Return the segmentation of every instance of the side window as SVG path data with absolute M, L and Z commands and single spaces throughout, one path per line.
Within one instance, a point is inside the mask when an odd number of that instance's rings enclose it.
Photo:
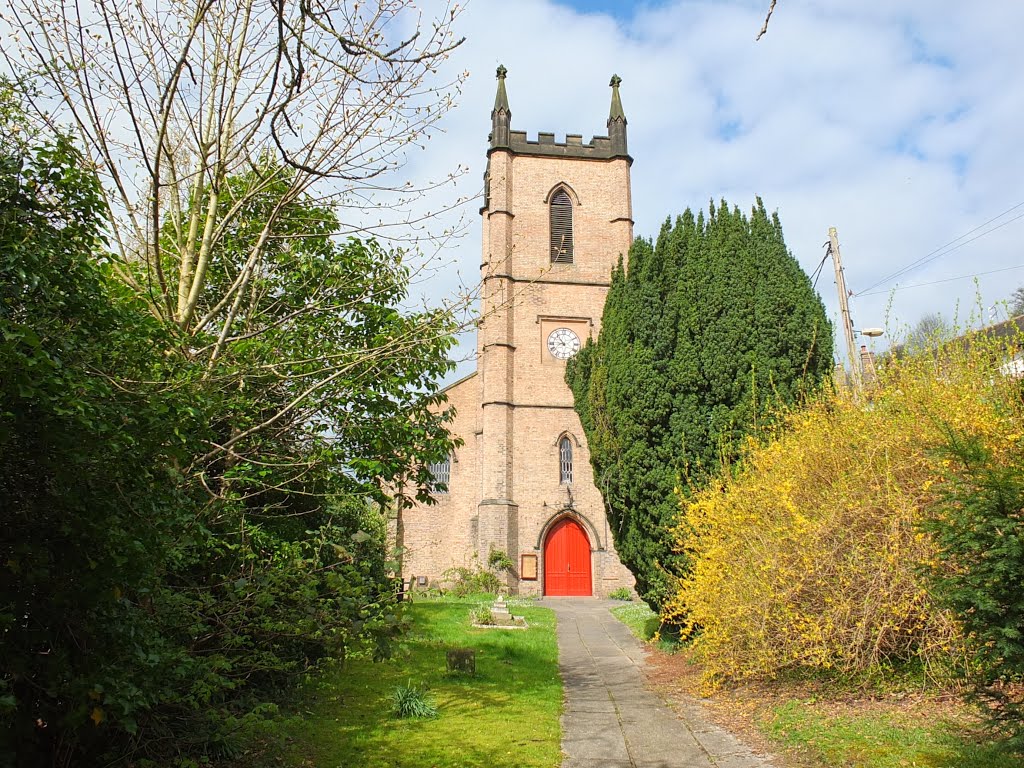
M 569 437 L 563 437 L 559 444 L 560 472 L 560 484 L 571 484 L 573 481 L 573 468 L 572 463 L 573 459 L 572 452 L 572 445 Z
M 573 264 L 573 220 L 572 204 L 569 196 L 564 189 L 559 189 L 553 196 L 550 203 L 550 241 L 551 263 Z
M 444 461 L 435 463 L 428 465 L 428 469 L 433 477 L 433 492 L 440 494 L 447 494 L 451 471 L 451 457 L 449 456 Z

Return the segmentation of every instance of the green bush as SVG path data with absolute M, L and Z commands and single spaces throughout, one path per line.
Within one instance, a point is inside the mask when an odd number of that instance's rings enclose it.
M 368 459 L 372 445 L 318 446 L 284 429 L 253 439 L 248 459 L 203 458 L 241 423 L 266 419 L 269 395 L 291 397 L 286 389 L 239 374 L 242 386 L 229 386 L 186 351 L 196 344 L 152 314 L 148 294 L 141 295 L 116 275 L 103 245 L 103 194 L 89 166 L 66 138 L 17 141 L 26 131 L 0 82 L 0 630 L 3 660 L 0 677 L 0 765 L 104 765 L 149 759 L 166 766 L 233 751 L 238 728 L 265 715 L 298 674 L 322 658 L 350 655 L 385 656 L 402 622 L 396 610 L 385 556 L 383 515 L 365 500 L 373 481 L 389 471 Z M 390 457 L 400 436 L 373 416 L 380 453 Z M 242 353 L 222 364 L 231 375 L 247 366 Z M 393 404 L 402 429 L 410 422 L 402 404 Z
M 471 623 L 484 626 L 490 626 L 495 624 L 494 616 L 490 605 L 482 605 L 473 609 L 471 613 Z
M 1024 678 L 1024 491 L 1024 450 L 1017 435 L 1012 436 L 1013 449 L 999 459 L 978 437 L 947 428 L 948 439 L 943 451 L 951 463 L 942 491 L 939 513 L 923 525 L 939 544 L 940 556 L 927 573 L 940 600 L 955 612 L 966 633 L 974 661 L 974 693 L 987 705 L 983 710 L 997 727 L 1009 729 L 1014 746 L 1024 750 L 1024 698 L 1019 687 Z
M 443 571 L 442 578 L 448 585 L 448 592 L 453 595 L 459 597 L 480 593 L 497 593 L 503 584 L 497 575 L 490 571 L 481 568 L 455 567 Z
M 602 494 L 618 554 L 636 578 L 636 593 L 657 611 L 671 598 L 675 579 L 686 574 L 691 564 L 685 551 L 675 545 L 674 525 L 679 515 L 674 489 L 690 484 L 701 488 L 716 471 L 721 458 L 734 456 L 745 437 L 769 422 L 779 405 L 795 403 L 832 376 L 832 330 L 820 298 L 785 244 L 780 222 L 758 199 L 749 216 L 723 202 L 695 215 L 689 209 L 674 222 L 666 221 L 654 243 L 638 237 L 630 249 L 627 263 L 613 269 L 597 342 L 588 344 L 567 364 L 566 377 L 587 439 L 596 482 Z
M 515 564 L 508 554 L 502 550 L 493 549 L 489 552 L 487 565 L 488 569 L 495 573 L 506 572 L 510 572 L 514 570 Z
M 0 119 L 0 499 L 0 621 L 4 661 L 0 674 L 0 724 L 12 744 L 0 744 L 0 764 L 100 764 L 123 748 L 137 745 L 148 713 L 166 705 L 183 710 L 182 691 L 221 675 L 180 645 L 177 637 L 190 632 L 188 594 L 167 588 L 162 579 L 202 529 L 195 522 L 203 500 L 184 485 L 179 470 L 212 434 L 207 426 L 210 400 L 204 390 L 185 385 L 192 373 L 179 361 L 152 351 L 173 346 L 175 338 L 93 258 L 101 246 L 102 198 L 98 183 L 70 142 L 60 137 L 33 145 L 15 143 L 10 137 L 20 133 Z M 163 634 L 169 604 L 175 603 L 174 637 Z
M 609 598 L 614 600 L 627 601 L 632 601 L 632 594 L 631 590 L 625 587 L 621 587 L 609 593 Z

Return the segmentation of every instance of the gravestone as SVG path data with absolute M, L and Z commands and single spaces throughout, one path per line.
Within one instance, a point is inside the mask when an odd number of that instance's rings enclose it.
M 495 618 L 496 623 L 503 623 L 501 619 L 510 620 L 510 614 L 504 596 L 499 596 L 493 605 L 491 611 Z
M 456 672 L 474 675 L 476 671 L 475 658 L 475 649 L 467 648 L 455 648 L 447 651 L 447 670 L 450 672 Z

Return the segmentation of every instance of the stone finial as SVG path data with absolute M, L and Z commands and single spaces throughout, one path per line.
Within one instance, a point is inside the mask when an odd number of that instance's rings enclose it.
M 619 92 L 619 87 L 622 81 L 618 75 L 613 75 L 610 81 L 610 86 L 612 90 L 612 98 L 608 121 L 607 120 L 608 132 L 613 156 L 628 156 L 627 143 L 626 120 Z
M 612 89 L 612 98 L 609 116 L 609 121 L 620 119 L 625 121 L 625 117 L 621 102 L 619 91 L 619 87 L 622 81 L 618 75 L 613 75 L 610 81 L 610 86 Z
M 498 83 L 494 106 L 491 114 L 492 122 L 492 129 L 490 139 L 491 147 L 507 147 L 509 142 L 510 123 L 511 113 L 505 86 L 505 80 L 508 70 L 502 65 L 498 65 L 496 72 L 496 76 Z
M 503 65 L 499 65 L 496 71 L 496 75 L 498 82 L 497 91 L 493 110 L 496 112 L 502 109 L 509 113 L 510 111 L 505 85 L 505 79 L 507 74 L 507 70 Z

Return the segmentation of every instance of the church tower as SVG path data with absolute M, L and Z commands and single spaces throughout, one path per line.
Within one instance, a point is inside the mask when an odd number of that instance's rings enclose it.
M 410 510 L 406 517 L 406 575 L 441 582 L 445 568 L 487 563 L 491 553 L 505 553 L 515 566 L 505 574 L 510 592 L 525 594 L 601 596 L 634 582 L 616 555 L 601 496 L 595 483 L 584 434 L 565 377 L 566 362 L 590 339 L 597 336 L 612 269 L 631 244 L 630 158 L 618 76 L 612 78 L 607 134 L 584 143 L 580 134 L 567 134 L 564 142 L 556 142 L 553 133 L 539 133 L 535 141 L 512 128 L 505 67 L 499 67 L 489 143 L 482 215 L 482 298 L 477 347 L 478 371 L 446 391 L 459 414 L 452 428 L 466 443 L 445 467 L 438 467 L 435 475 L 447 480 L 448 488 L 434 508 Z

